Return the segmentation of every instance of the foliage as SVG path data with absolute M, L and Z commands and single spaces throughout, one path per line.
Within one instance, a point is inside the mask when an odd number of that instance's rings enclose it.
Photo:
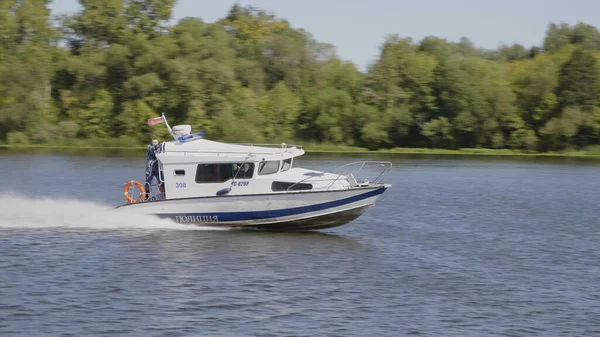
M 382 42 L 379 56 L 363 74 L 353 63 L 341 60 L 333 46 L 316 41 L 304 30 L 292 27 L 289 22 L 258 8 L 234 5 L 224 18 L 214 23 L 207 23 L 198 18 L 185 18 L 172 25 L 173 0 L 80 0 L 81 12 L 57 18 L 58 25 L 50 24 L 49 0 L 5 0 L 0 2 L 0 141 L 12 144 L 112 144 L 124 142 L 132 146 L 144 144 L 153 136 L 165 139 L 169 136 L 164 127 L 147 125 L 146 119 L 165 113 L 171 124 L 191 124 L 194 130 L 206 132 L 208 138 L 236 142 L 255 141 L 327 143 L 334 148 L 367 148 L 372 150 L 387 148 L 492 148 L 504 151 L 560 151 L 566 149 L 593 149 L 600 144 L 600 31 L 582 22 L 574 26 L 550 23 L 542 46 L 529 48 L 516 44 L 492 50 L 482 50 L 465 38 L 455 42 L 430 36 L 418 41 L 392 34 Z
M 22 132 L 9 132 L 7 136 L 7 143 L 11 145 L 24 145 L 29 143 L 29 140 L 26 135 Z
M 560 104 L 563 108 L 571 106 L 592 107 L 597 106 L 600 102 L 600 74 L 596 66 L 596 59 L 591 53 L 581 49 L 577 49 L 572 55 L 571 59 L 562 66 L 559 76 L 559 85 L 557 91 Z
M 424 124 L 422 131 L 422 134 L 430 139 L 432 143 L 433 147 L 442 148 L 452 147 L 451 146 L 453 140 L 452 131 L 452 125 L 446 117 L 439 117 Z

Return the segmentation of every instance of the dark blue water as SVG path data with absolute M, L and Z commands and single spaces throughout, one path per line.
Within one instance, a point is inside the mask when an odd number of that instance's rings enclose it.
M 197 229 L 156 219 L 117 217 L 109 209 L 123 202 L 122 186 L 129 179 L 143 179 L 144 158 L 9 154 L 0 155 L 0 171 L 3 175 L 0 191 L 0 336 L 477 336 L 600 336 L 600 167 L 594 164 L 521 162 L 481 160 L 393 159 L 394 168 L 384 180 L 393 184 L 373 208 L 356 221 L 343 227 L 316 233 L 266 233 Z M 305 167 L 326 169 L 362 158 L 312 157 L 298 163 Z

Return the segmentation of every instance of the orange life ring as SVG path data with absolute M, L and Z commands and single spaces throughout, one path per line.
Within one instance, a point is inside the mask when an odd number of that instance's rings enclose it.
M 141 202 L 146 199 L 146 192 L 144 186 L 139 182 L 133 180 L 128 182 L 124 185 L 124 196 L 126 200 L 130 203 L 134 203 Z M 136 186 L 140 191 L 140 199 L 136 200 L 132 198 L 129 194 L 129 190 L 132 186 Z

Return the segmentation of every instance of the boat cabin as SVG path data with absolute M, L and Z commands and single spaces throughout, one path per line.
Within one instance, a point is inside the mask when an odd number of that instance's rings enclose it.
M 346 176 L 294 167 L 294 158 L 304 154 L 302 147 L 297 145 L 233 144 L 217 142 L 199 138 L 186 141 L 170 141 L 162 144 L 161 152 L 157 154 L 160 175 L 164 179 L 165 199 L 172 199 L 222 195 L 239 195 L 273 193 L 287 193 L 291 191 L 307 191 L 326 188 L 347 188 L 351 185 Z

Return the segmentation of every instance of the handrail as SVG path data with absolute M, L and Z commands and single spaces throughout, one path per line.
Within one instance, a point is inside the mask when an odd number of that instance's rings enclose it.
M 287 152 L 266 152 L 256 151 L 256 148 L 253 148 L 250 152 L 246 150 L 246 151 L 217 150 L 205 150 L 197 149 L 199 150 L 181 149 L 170 149 L 165 153 L 177 153 L 185 155 L 190 154 L 217 154 L 217 156 L 231 154 L 242 154 L 246 155 L 250 153 L 250 154 L 261 155 L 271 155 L 282 156 L 292 154 L 300 155 L 301 154 L 293 151 Z
M 343 169 L 350 166 L 361 164 L 360 168 L 354 173 L 350 172 L 345 175 L 352 174 L 358 180 L 360 173 L 365 166 L 366 165 L 372 165 L 383 166 L 381 171 L 374 180 L 374 183 L 378 183 L 382 176 L 392 169 L 392 163 L 388 161 L 361 161 L 359 162 L 355 162 L 347 164 L 340 166 L 333 171 L 334 173 L 338 170 Z
M 297 156 L 301 154 L 290 152 L 287 153 L 283 152 L 278 153 L 264 152 L 258 152 L 254 151 L 250 152 L 246 151 L 212 151 L 178 150 L 170 151 L 166 153 L 176 153 L 183 156 L 202 155 L 213 155 L 217 157 L 225 157 L 234 155 L 238 156 L 242 155 L 243 156 L 272 156 L 283 157 L 291 155 Z
M 233 145 L 238 145 L 254 147 L 255 146 L 261 147 L 278 148 L 292 148 L 303 149 L 302 145 L 291 144 L 281 143 L 277 144 L 273 143 L 227 143 Z
M 351 166 L 360 164 L 360 166 L 356 172 L 347 172 L 349 173 L 339 172 L 335 178 L 323 179 L 313 179 L 323 175 L 310 176 L 295 183 L 288 188 L 285 192 L 290 192 L 293 187 L 301 183 L 324 181 L 330 181 L 330 183 L 325 186 L 318 188 L 319 189 L 326 188 L 328 191 L 338 180 L 348 180 L 351 175 L 360 186 L 359 180 L 363 180 L 363 185 L 366 181 L 367 184 L 378 184 L 381 178 L 392 169 L 392 163 L 388 161 L 361 161 L 347 164 L 338 167 L 331 172 L 328 172 L 335 174 L 337 170 L 342 170 Z M 360 177 L 359 175 L 365 166 L 369 166 L 370 165 L 382 166 L 381 172 L 374 177 Z M 350 184 L 348 188 L 352 187 Z

